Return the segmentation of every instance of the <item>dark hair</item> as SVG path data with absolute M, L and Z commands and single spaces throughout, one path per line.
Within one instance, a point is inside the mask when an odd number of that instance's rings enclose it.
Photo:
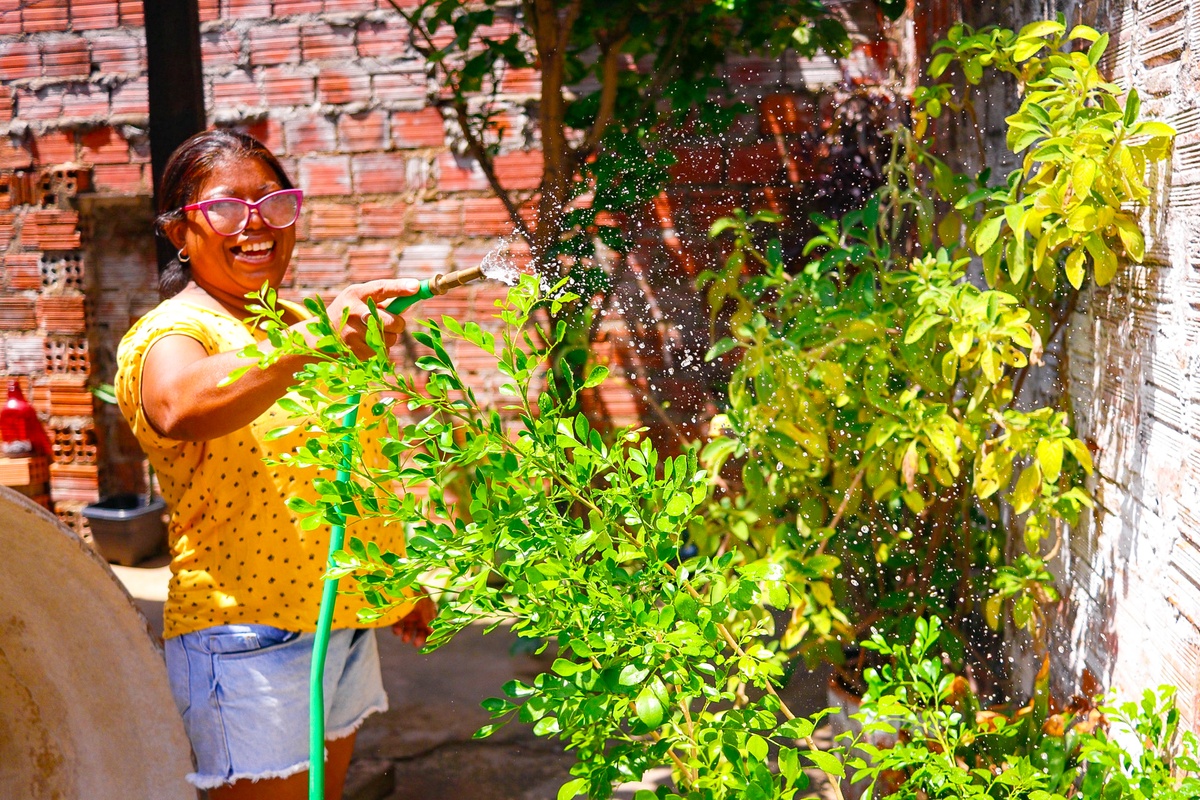
M 279 161 L 261 142 L 242 132 L 222 129 L 214 129 L 195 134 L 185 141 L 172 153 L 165 167 L 160 187 L 158 215 L 155 220 L 156 233 L 168 239 L 167 230 L 170 225 L 185 218 L 181 208 L 194 202 L 202 186 L 217 166 L 229 160 L 257 158 L 274 171 L 283 189 L 295 188 Z M 159 288 L 163 299 L 173 296 L 184 288 L 191 278 L 189 266 L 174 258 L 160 272 Z

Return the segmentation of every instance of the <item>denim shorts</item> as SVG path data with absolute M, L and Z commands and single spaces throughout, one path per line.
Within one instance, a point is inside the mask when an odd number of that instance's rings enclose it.
M 211 627 L 165 640 L 165 654 L 170 686 L 195 754 L 196 771 L 186 778 L 199 789 L 219 787 L 242 779 L 257 780 L 286 777 L 309 768 L 309 677 L 315 635 L 255 624 L 231 624 Z M 327 741 L 341 739 L 356 731 L 370 713 L 387 710 L 387 697 L 382 684 L 377 644 L 373 630 L 340 629 L 331 633 L 324 678 Z

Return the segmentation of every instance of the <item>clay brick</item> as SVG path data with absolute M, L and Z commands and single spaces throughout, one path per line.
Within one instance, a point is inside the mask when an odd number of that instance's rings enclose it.
M 10 5 L 0 4 L 0 35 L 20 35 L 23 31 L 21 24 L 21 12 L 16 0 L 9 0 Z
M 92 84 L 74 84 L 62 96 L 62 113 L 64 117 L 73 118 L 94 119 L 107 117 L 110 112 L 110 97 L 107 88 Z
M 243 64 L 244 46 L 242 32 L 236 28 L 205 30 L 201 34 L 201 48 L 203 64 L 207 67 L 231 67 Z M 252 29 L 251 34 L 256 30 Z
M 724 175 L 725 153 L 719 145 L 693 147 L 681 147 L 674 150 L 677 161 L 669 170 L 670 177 L 674 181 L 682 183 L 705 184 L 719 184 L 723 182 Z
M 26 142 L 16 143 L 6 136 L 0 139 L 0 169 L 18 169 L 27 168 L 33 164 L 32 146 Z
M 392 152 L 360 154 L 353 156 L 353 171 L 355 188 L 359 193 L 368 194 L 398 193 L 404 191 L 407 184 L 406 176 L 407 160 L 403 153 Z
M 50 464 L 51 495 L 55 501 L 96 502 L 99 498 L 99 487 L 98 466 L 81 464 Z M 85 411 L 82 406 L 72 402 L 70 407 L 78 410 L 76 415 L 90 415 L 93 411 L 89 408 Z
M 349 271 L 351 281 L 357 283 L 372 280 L 391 278 L 397 275 L 394 259 L 394 245 L 383 243 L 363 244 L 352 247 L 349 254 Z
M 68 0 L 27 0 L 22 11 L 22 27 L 26 33 L 63 31 L 68 28 Z
M 51 131 L 34 137 L 33 151 L 34 157 L 39 164 L 45 166 L 74 161 L 76 157 L 76 140 L 74 131 Z
M 338 134 L 340 149 L 347 152 L 362 152 L 387 148 L 387 118 L 385 112 L 375 110 L 356 114 L 341 115 L 338 120 Z
M 384 60 L 392 60 L 403 56 L 408 48 L 408 26 L 388 20 L 389 21 L 364 21 L 359 24 L 357 32 L 357 48 L 360 57 Z
M 116 164 L 129 163 L 130 159 L 129 144 L 117 131 L 110 127 L 102 127 L 83 133 L 80 141 L 81 147 L 80 160 L 85 163 L 96 164 Z
M 224 0 L 224 7 L 226 16 L 234 18 L 269 18 L 271 14 L 271 0 Z
M 465 158 L 449 152 L 440 154 L 436 162 L 438 171 L 437 188 L 444 192 L 469 191 L 474 190 L 478 191 L 490 189 L 489 184 L 482 170 L 474 159 Z
M 357 205 L 348 203 L 312 203 L 308 209 L 310 238 L 319 241 L 344 239 L 348 240 L 357 238 L 358 232 Z
M 11 88 L 4 86 L 0 86 L 0 124 L 7 124 L 12 120 L 14 107 L 14 94 Z
M 220 7 L 219 0 L 198 0 L 200 23 L 219 20 L 220 15 Z
M 423 106 L 428 93 L 427 79 L 423 71 L 409 70 L 400 72 L 376 74 L 372 76 L 373 92 L 376 99 L 381 103 L 388 105 Z
M 262 26 L 251 29 L 249 34 L 250 46 L 250 63 L 256 66 L 299 63 L 301 54 L 300 43 L 300 26 L 295 24 Z
M 764 142 L 758 144 L 736 148 L 730 153 L 729 164 L 729 181 L 733 183 L 757 183 L 761 184 L 775 182 L 783 176 L 784 162 L 780 155 L 777 145 L 773 142 Z
M 494 163 L 497 177 L 501 185 L 507 189 L 534 189 L 541 185 L 543 166 L 543 158 L 540 151 L 519 151 L 497 156 Z
M 399 111 L 391 113 L 391 131 L 393 146 L 400 148 L 438 147 L 445 145 L 446 136 L 445 127 L 441 113 L 436 108 L 428 108 L 418 111 Z
M 114 32 L 92 39 L 92 59 L 101 73 L 140 73 L 146 69 L 144 49 L 141 38 L 119 32 Z
M 238 69 L 225 75 L 214 76 L 212 80 L 212 99 L 214 107 L 235 108 L 260 108 L 263 104 L 262 93 L 250 75 L 246 71 Z
M 111 100 L 111 114 L 116 115 L 145 115 L 149 114 L 148 93 L 148 80 L 143 77 L 133 80 L 124 82 L 113 89 Z
M 34 253 L 9 253 L 3 258 L 4 280 L 4 285 L 7 290 L 12 291 L 41 290 L 42 286 L 42 279 L 40 267 L 40 254 Z
M 80 290 L 84 289 L 85 275 L 84 260 L 82 254 L 69 252 L 52 255 L 48 253 L 43 253 L 39 261 L 40 287 L 43 291 L 54 289 L 58 290 L 67 289 Z
M 54 209 L 30 211 L 25 217 L 21 236 L 23 245 L 43 250 L 66 250 L 77 249 L 80 244 L 80 235 L 78 230 L 79 216 L 77 212 Z
M 80 36 L 43 42 L 42 49 L 43 73 L 46 77 L 61 78 L 85 78 L 91 73 L 91 63 L 88 42 Z
M 84 337 L 76 338 L 49 338 L 45 340 L 45 369 L 48 373 L 86 376 L 90 374 L 90 360 L 88 340 Z
M 19 40 L 0 43 L 0 74 L 4 75 L 5 80 L 29 79 L 40 77 L 42 68 L 40 52 L 36 43 L 32 41 Z
M 423 279 L 429 278 L 439 273 L 445 273 L 448 269 L 447 263 L 451 248 L 449 244 L 443 243 L 423 243 L 407 245 L 403 248 L 395 275 Z
M 42 329 L 49 333 L 82 334 L 86 332 L 86 317 L 84 296 L 80 294 L 64 294 L 60 295 L 42 295 L 37 298 L 36 307 L 38 320 Z
M 119 20 L 119 9 L 117 0 L 72 0 L 70 7 L 70 16 L 71 28 L 76 31 L 91 30 L 105 30 L 117 27 Z
M 119 0 L 120 20 L 122 26 L 137 27 L 144 27 L 143 0 Z
M 275 0 L 273 7 L 273 12 L 276 17 L 304 14 L 315 14 L 320 13 L 323 9 L 323 0 Z
M 356 55 L 354 43 L 354 29 L 348 26 L 333 26 L 323 23 L 307 23 L 301 27 L 301 42 L 304 61 L 353 59 Z
M 501 83 L 501 91 L 505 93 L 528 95 L 536 95 L 540 93 L 540 72 L 532 68 L 509 68 L 504 73 Z
M 359 231 L 362 236 L 372 238 L 399 237 L 405 230 L 404 220 L 408 207 L 405 203 L 389 202 L 363 202 L 360 208 L 360 215 L 361 219 Z
M 760 130 L 763 135 L 815 134 L 818 130 L 816 104 L 812 98 L 805 95 L 789 94 L 769 94 L 763 98 L 759 105 L 760 113 Z
M 317 76 L 318 99 L 323 103 L 340 104 L 365 101 L 369 99 L 370 85 L 370 76 L 359 67 L 341 66 L 322 70 Z
M 346 282 L 347 270 L 347 258 L 344 251 L 323 245 L 297 244 L 292 265 L 294 273 L 293 277 L 296 285 L 303 286 L 327 287 L 340 285 Z
M 477 236 L 508 236 L 514 231 L 513 221 L 507 209 L 499 199 L 493 198 L 472 198 L 464 201 L 464 221 L 463 232 L 468 235 Z
M 315 79 L 312 75 L 297 71 L 288 67 L 269 67 L 260 71 L 259 75 L 262 82 L 264 95 L 269 106 L 273 107 L 306 106 L 312 104 L 315 98 Z
M 150 190 L 147 171 L 144 164 L 136 163 L 129 164 L 99 165 L 92 169 L 92 176 L 95 192 L 103 194 L 133 195 L 146 193 Z
M 20 295 L 18 296 L 0 296 L 0 330 L 19 331 L 31 330 L 37 327 L 37 314 L 34 300 L 29 295 Z
M 336 125 L 327 117 L 319 115 L 290 118 L 284 122 L 284 135 L 288 152 L 298 155 L 322 152 L 330 152 L 336 150 L 337 144 Z
M 375 10 L 377 6 L 375 0 L 325 0 L 325 11 L 328 13 L 348 13 L 361 12 Z
M 414 207 L 410 225 L 411 229 L 415 231 L 446 236 L 453 236 L 463 231 L 463 203 L 458 200 L 444 200 L 436 202 L 428 202 L 419 204 Z
M 18 87 L 16 91 L 16 98 L 15 115 L 19 118 L 31 121 L 57 120 L 63 116 L 63 88 L 59 85 L 32 90 Z
M 233 126 L 233 129 L 246 133 L 265 145 L 272 153 L 282 153 L 285 149 L 282 124 L 274 118 L 267 118 L 256 122 Z
M 76 423 L 69 426 L 53 428 L 51 436 L 54 462 L 61 464 L 73 463 L 87 465 L 96 464 L 97 445 L 94 427 L 91 423 Z
M 347 195 L 351 193 L 350 156 L 338 156 L 302 158 L 300 162 L 300 182 L 306 193 L 315 196 Z
M 31 374 L 43 372 L 44 366 L 44 337 L 37 335 L 27 335 L 25 336 L 9 336 L 5 341 L 5 355 L 6 371 L 10 374 Z M 25 303 L 33 309 L 34 305 L 32 297 L 25 297 Z
M 0 211 L 0 251 L 7 250 L 12 240 L 15 228 L 15 213 L 4 211 Z

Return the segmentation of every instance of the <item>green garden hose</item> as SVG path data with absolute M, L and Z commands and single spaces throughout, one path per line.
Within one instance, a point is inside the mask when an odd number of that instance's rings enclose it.
M 323 586 L 310 675 L 310 743 L 309 800 L 324 800 L 325 750 L 325 722 L 323 678 L 338 584 L 338 579 L 326 579 Z M 384 307 L 387 312 L 393 314 L 401 313 L 417 302 L 443 293 L 450 288 L 475 280 L 483 275 L 482 268 L 473 268 L 422 281 L 416 293 L 394 299 Z M 333 525 L 331 529 L 327 565 L 332 567 L 332 554 L 343 548 L 345 529 L 344 525 Z M 338 470 L 336 478 L 340 483 L 350 479 L 352 449 L 347 439 L 342 441 L 342 468 Z M 347 398 L 352 407 L 344 419 L 346 428 L 353 429 L 356 419 L 359 396 Z

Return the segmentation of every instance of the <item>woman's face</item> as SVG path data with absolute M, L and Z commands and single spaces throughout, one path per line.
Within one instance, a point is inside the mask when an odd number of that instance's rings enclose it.
M 193 280 L 215 298 L 241 306 L 247 293 L 257 291 L 266 282 L 275 288 L 281 284 L 295 244 L 295 224 L 278 230 L 265 225 L 259 213 L 252 213 L 243 232 L 225 237 L 213 230 L 201 210 L 186 211 L 186 221 L 175 228 L 171 237 L 176 247 L 182 247 L 189 260 Z M 285 188 L 269 165 L 256 158 L 229 159 L 219 162 L 203 183 L 192 203 L 224 197 L 254 202 L 268 194 Z

